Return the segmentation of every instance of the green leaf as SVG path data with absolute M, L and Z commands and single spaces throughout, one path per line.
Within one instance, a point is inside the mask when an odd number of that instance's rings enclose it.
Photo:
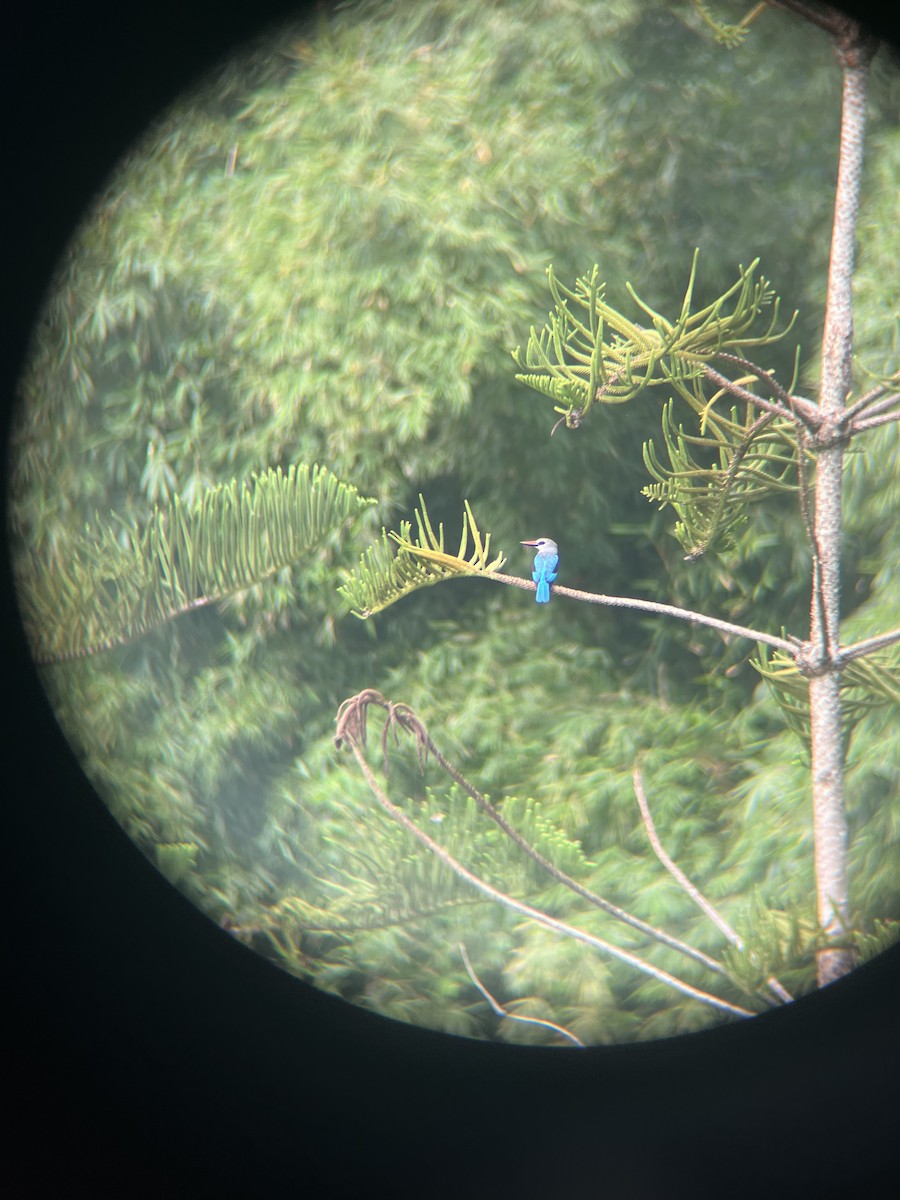
M 36 661 L 47 663 L 87 656 L 133 640 L 163 622 L 247 588 L 297 561 L 373 502 L 320 467 L 302 465 L 265 471 L 246 482 L 212 487 L 190 505 L 176 497 L 171 504 L 157 506 L 143 529 L 116 515 L 55 552 L 51 561 L 31 551 L 19 579 L 24 618 Z
M 789 422 L 756 414 L 748 404 L 742 421 L 733 407 L 729 421 L 719 415 L 715 423 L 707 423 L 708 433 L 688 434 L 682 424 L 675 425 L 672 399 L 662 408 L 662 432 L 668 464 L 662 463 L 652 439 L 644 443 L 643 455 L 646 468 L 656 482 L 644 487 L 641 493 L 661 507 L 671 505 L 679 516 L 674 532 L 690 559 L 695 559 L 714 546 L 732 546 L 736 535 L 745 524 L 749 505 L 775 492 L 796 492 L 796 445 Z
M 420 493 L 421 511 L 414 511 L 419 536 L 412 540 L 410 521 L 401 522 L 399 533 L 382 531 L 381 540 L 367 549 L 356 568 L 339 590 L 355 615 L 361 618 L 368 618 L 415 591 L 461 575 L 490 574 L 499 570 L 506 560 L 502 554 L 489 562 L 490 534 L 482 537 L 468 501 L 465 505 L 459 549 L 455 555 L 445 552 L 443 524 L 434 533 L 423 497 Z M 469 535 L 474 543 L 472 553 L 467 557 Z M 392 552 L 391 541 L 397 545 L 396 553 Z
M 895 649 L 885 653 L 852 660 L 841 670 L 842 731 L 847 744 L 855 727 L 866 714 L 880 707 L 900 705 L 900 662 Z M 810 720 L 808 683 L 789 656 L 778 650 L 772 652 L 760 644 L 758 658 L 749 660 L 769 686 L 790 728 L 808 748 L 810 737 Z
M 524 354 L 519 346 L 511 354 L 523 371 L 515 379 L 557 401 L 555 408 L 571 427 L 580 425 L 594 403 L 623 404 L 635 398 L 645 387 L 671 385 L 691 403 L 695 397 L 702 408 L 707 406 L 694 384 L 703 374 L 703 366 L 725 352 L 740 355 L 748 346 L 769 344 L 784 336 L 794 321 L 776 333 L 780 304 L 767 279 L 755 276 L 759 259 L 740 271 L 737 281 L 711 304 L 696 312 L 690 312 L 699 251 L 695 251 L 691 271 L 678 319 L 673 323 L 645 303 L 629 283 L 626 288 L 638 308 L 651 319 L 652 329 L 635 323 L 606 302 L 597 264 L 569 290 L 556 279 L 552 265 L 546 269 L 554 306 L 543 329 L 539 333 L 532 326 Z M 753 327 L 768 308 L 772 313 L 765 331 L 753 333 Z

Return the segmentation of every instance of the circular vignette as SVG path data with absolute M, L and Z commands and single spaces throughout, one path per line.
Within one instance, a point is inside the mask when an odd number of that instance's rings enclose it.
M 266 621 L 271 619 L 274 628 L 278 628 L 278 620 L 290 603 L 286 594 L 283 598 L 279 597 L 265 612 L 254 611 L 251 604 L 244 608 L 237 607 L 236 616 L 237 627 L 247 627 L 262 639 L 267 634 Z M 141 669 L 145 668 L 149 659 L 156 654 L 157 660 L 172 651 L 173 645 L 180 649 L 179 638 L 183 641 L 186 635 L 172 635 L 171 641 L 166 641 L 162 637 L 149 649 L 139 648 L 123 651 L 124 656 L 132 653 L 135 657 L 126 660 L 126 669 L 130 669 L 135 662 L 140 662 Z M 198 634 L 200 651 L 218 647 L 221 643 L 222 637 L 227 636 L 227 629 L 223 631 L 219 618 L 211 615 L 209 621 L 210 627 L 204 626 L 200 620 L 188 626 Z M 259 700 L 259 711 L 269 717 L 273 710 L 277 712 L 277 703 L 273 704 L 273 695 L 265 694 Z M 237 832 L 240 837 L 261 837 L 261 826 L 253 827 L 251 821 L 251 828 L 240 827 Z M 179 837 L 173 837 L 164 844 L 179 848 L 184 842 Z M 175 867 L 175 883 L 180 886 L 184 884 L 185 876 L 178 873 L 179 868 Z M 350 977 L 346 990 L 355 1000 L 361 997 L 353 994 L 354 980 Z M 232 148 L 229 146 L 222 173 L 227 177 L 229 169 L 229 156 Z M 59 716 L 61 700 L 57 693 L 54 697 L 55 710 Z M 174 868 L 156 858 L 157 865 L 172 872 Z M 140 845 L 139 831 L 132 827 L 131 832 Z M 283 702 L 284 690 L 274 697 L 276 702 Z M 123 822 L 128 828 L 128 819 L 135 820 L 133 813 L 128 815 Z M 103 795 L 103 780 L 98 780 L 98 787 Z M 240 160 L 240 150 L 235 159 L 235 170 Z M 366 982 L 360 981 L 359 986 L 364 993 Z M 285 726 L 289 723 L 289 714 L 284 714 Z M 259 609 L 266 609 L 266 602 L 259 604 Z M 133 692 L 129 702 L 136 703 Z M 188 616 L 185 620 L 188 624 L 194 619 Z M 223 922 L 227 928 L 233 928 L 227 922 Z M 105 799 L 109 802 L 110 796 L 105 794 Z M 102 828 L 103 818 L 98 816 Z M 240 926 L 238 922 L 237 933 L 241 932 Z M 150 670 L 156 664 L 150 662 Z M 122 820 L 122 813 L 116 815 Z M 373 304 L 377 309 L 377 299 Z M 48 688 L 53 696 L 52 687 Z M 195 664 L 191 670 L 197 670 Z M 193 862 L 189 862 L 189 866 L 193 867 Z M 204 612 L 203 619 L 208 616 Z

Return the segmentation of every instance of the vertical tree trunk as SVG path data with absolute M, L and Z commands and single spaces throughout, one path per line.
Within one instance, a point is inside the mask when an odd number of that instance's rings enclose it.
M 856 957 L 846 939 L 850 924 L 847 854 L 848 840 L 843 784 L 843 748 L 839 674 L 834 663 L 839 644 L 843 450 L 844 446 L 843 414 L 850 389 L 853 341 L 852 286 L 864 139 L 867 71 L 875 48 L 855 23 L 843 18 L 836 36 L 837 54 L 844 75 L 840 151 L 822 353 L 822 373 L 819 403 L 822 424 L 817 434 L 814 531 L 816 564 L 811 609 L 812 674 L 809 683 L 816 885 L 819 923 L 827 938 L 817 957 L 817 976 L 820 987 L 851 971 Z

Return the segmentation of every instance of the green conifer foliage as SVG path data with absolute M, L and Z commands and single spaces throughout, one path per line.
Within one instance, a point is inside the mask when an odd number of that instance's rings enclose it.
M 699 1028 L 729 1016 L 473 892 L 381 808 L 333 735 L 340 703 L 369 687 L 414 709 L 440 750 L 526 839 L 582 886 L 713 957 L 725 974 L 617 921 L 537 867 L 434 760 L 391 738 L 386 792 L 399 810 L 490 886 L 753 1012 L 764 1009 L 769 972 L 796 996 L 815 985 L 814 904 L 804 751 L 748 659 L 753 648 L 717 632 L 557 599 L 542 613 L 527 592 L 491 581 L 491 568 L 529 575 L 519 540 L 548 533 L 561 543 L 564 587 L 658 598 L 745 623 L 762 611 L 774 633 L 808 615 L 808 550 L 794 492 L 771 489 L 699 572 L 672 533 L 671 511 L 647 502 L 642 445 L 655 436 L 659 485 L 671 467 L 659 439 L 665 388 L 623 406 L 594 404 L 585 429 L 550 432 L 559 414 L 517 381 L 509 352 L 547 321 L 546 268 L 567 287 L 596 264 L 611 302 L 634 291 L 654 313 L 678 315 L 697 248 L 694 312 L 713 304 L 756 257 L 797 321 L 770 364 L 791 379 L 795 341 L 804 385 L 820 339 L 840 101 L 830 45 L 781 11 L 766 11 L 731 50 L 715 44 L 706 19 L 736 28 L 744 5 L 676 6 L 632 0 L 438 0 L 393 6 L 364 0 L 258 43 L 173 104 L 110 177 L 59 267 L 22 381 L 9 510 L 23 603 L 49 696 L 86 772 L 120 823 L 169 879 L 238 938 L 305 979 L 384 1014 L 463 1035 L 571 1046 L 554 1024 L 586 1043 L 636 1040 Z M 898 739 L 886 705 L 859 714 L 847 764 L 856 926 L 869 949 L 885 943 L 896 920 Z M 887 428 L 847 468 L 847 628 L 858 638 L 897 624 L 897 477 Z M 874 72 L 857 285 L 864 370 L 896 371 L 883 315 L 896 287 L 896 87 L 884 66 Z M 369 622 L 360 563 L 391 572 L 399 549 L 383 528 L 451 557 L 467 500 L 474 567 L 445 587 L 410 588 Z M 655 859 L 634 797 L 636 760 L 663 843 L 744 939 L 735 950 Z M 289 516 L 288 492 L 310 498 L 314 462 L 332 482 L 329 519 Z M 442 550 L 415 521 L 421 494 L 432 532 L 449 531 Z M 368 753 L 378 780 L 381 727 L 373 716 Z M 512 1021 L 493 1010 L 471 974 L 508 1012 L 550 1023 Z M 771 428 L 761 452 L 770 464 L 782 445 Z M 678 422 L 665 426 L 678 453 Z

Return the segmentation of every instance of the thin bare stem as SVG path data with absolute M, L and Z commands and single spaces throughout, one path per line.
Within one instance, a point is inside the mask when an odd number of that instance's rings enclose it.
M 362 702 L 369 702 L 374 693 L 370 690 L 344 703 L 339 711 L 336 738 L 338 744 L 349 744 L 369 787 L 382 809 L 468 885 L 498 904 L 547 928 L 588 945 L 623 962 L 686 995 L 718 1010 L 733 1015 L 748 1017 L 754 1015 L 751 1011 L 693 986 L 663 970 L 614 945 L 558 919 L 499 890 L 470 871 L 444 848 L 423 831 L 401 810 L 392 803 L 380 786 L 366 760 L 358 740 L 360 726 L 365 723 L 358 710 Z M 385 731 L 396 725 L 405 726 L 410 712 L 407 706 L 390 706 L 388 726 Z
M 365 724 L 368 705 L 373 703 L 384 709 L 389 717 L 382 735 L 382 746 L 387 774 L 387 739 L 391 729 L 399 726 L 415 737 L 420 768 L 428 755 L 453 779 L 520 849 L 552 877 L 590 903 L 642 933 L 693 959 L 718 974 L 727 974 L 721 964 L 702 952 L 608 901 L 569 876 L 537 851 L 437 748 L 419 717 L 408 706 L 389 703 L 379 692 L 369 689 L 346 703 L 339 712 L 339 740 L 348 721 L 353 723 L 353 734 L 364 744 L 366 739 Z
M 816 573 L 818 569 L 813 511 L 811 501 L 812 490 L 810 482 L 809 465 L 807 454 L 806 439 L 801 436 L 798 445 L 797 467 L 798 471 L 798 493 L 799 505 L 813 561 L 813 568 L 814 574 L 813 587 L 815 588 Z
M 633 770 L 633 786 L 650 843 L 660 861 L 682 888 L 738 951 L 744 952 L 745 945 L 741 937 L 671 858 L 663 846 L 655 827 L 646 797 L 640 767 L 636 764 Z M 773 975 L 765 980 L 773 994 L 783 1003 L 790 1003 L 794 998 Z
M 704 367 L 704 374 L 713 382 L 736 398 L 740 399 L 772 416 L 777 416 L 796 424 L 800 419 L 797 414 L 785 405 L 777 401 L 767 400 L 739 384 L 729 379 L 707 363 Z
M 852 422 L 852 433 L 858 433 L 895 421 L 900 420 L 900 408 L 896 411 L 892 411 L 884 412 L 876 416 L 867 416 L 859 419 Z M 896 404 L 900 404 L 900 397 L 895 397 L 892 401 Z
M 565 887 L 616 919 L 695 961 L 723 976 L 727 973 L 721 964 L 695 948 L 607 900 L 567 875 L 529 843 L 490 802 L 436 747 L 424 724 L 407 704 L 391 704 L 376 690 L 368 689 L 341 706 L 338 716 L 338 743 L 345 736 L 347 726 L 360 743 L 366 744 L 366 710 L 372 703 L 383 709 L 389 715 L 382 734 L 382 751 L 385 758 L 384 770 L 388 772 L 386 757 L 389 733 L 392 727 L 399 726 L 414 736 L 421 769 L 428 754 L 479 807 L 534 862 Z
M 743 949 L 743 943 L 738 934 L 703 895 L 671 858 L 663 846 L 657 832 L 649 809 L 643 784 L 642 774 L 639 767 L 635 766 L 633 770 L 633 786 L 642 817 L 652 848 L 663 865 L 694 902 L 720 930 L 727 939 L 739 949 Z
M 663 603 L 628 597 L 618 597 L 584 591 L 554 584 L 552 593 L 591 603 L 611 607 L 633 609 L 675 617 L 689 622 L 706 626 L 723 633 L 770 645 L 794 656 L 799 644 L 798 639 L 791 640 L 715 618 L 702 613 Z M 535 590 L 536 586 L 532 581 L 492 571 L 490 579 L 526 590 Z
M 851 419 L 866 410 L 870 413 L 876 413 L 890 407 L 900 399 L 900 395 L 893 393 L 886 395 L 888 388 L 898 381 L 893 377 L 889 382 L 881 383 L 862 396 L 846 409 L 846 417 Z
M 838 36 L 842 27 L 851 19 L 838 10 L 830 6 L 815 6 L 803 0 L 767 0 L 770 6 L 791 12 L 813 24 L 836 37 Z
M 781 401 L 786 410 L 790 410 L 793 402 L 791 395 L 781 385 L 774 376 L 752 361 L 741 356 L 730 352 L 722 352 L 716 356 L 721 361 L 728 362 L 738 366 L 755 377 L 761 384 L 769 389 L 775 397 Z
M 842 667 L 848 662 L 865 656 L 888 646 L 900 643 L 900 630 L 893 630 L 849 645 L 839 650 L 837 666 Z
M 507 1019 L 536 1025 L 551 1029 L 583 1049 L 585 1044 L 576 1036 L 562 1026 L 548 1020 L 511 1013 L 496 1001 L 477 976 L 473 969 L 464 944 L 459 943 L 459 950 L 466 970 L 473 984 L 488 1002 L 495 1014 Z
M 443 755 L 436 747 L 423 727 L 423 734 L 427 741 L 428 752 L 445 771 L 503 831 L 519 848 L 552 877 L 591 904 L 640 932 L 699 962 L 709 969 L 721 975 L 727 974 L 721 964 L 704 953 L 662 930 L 643 921 L 584 886 L 561 870 L 536 850 L 506 819 Z

